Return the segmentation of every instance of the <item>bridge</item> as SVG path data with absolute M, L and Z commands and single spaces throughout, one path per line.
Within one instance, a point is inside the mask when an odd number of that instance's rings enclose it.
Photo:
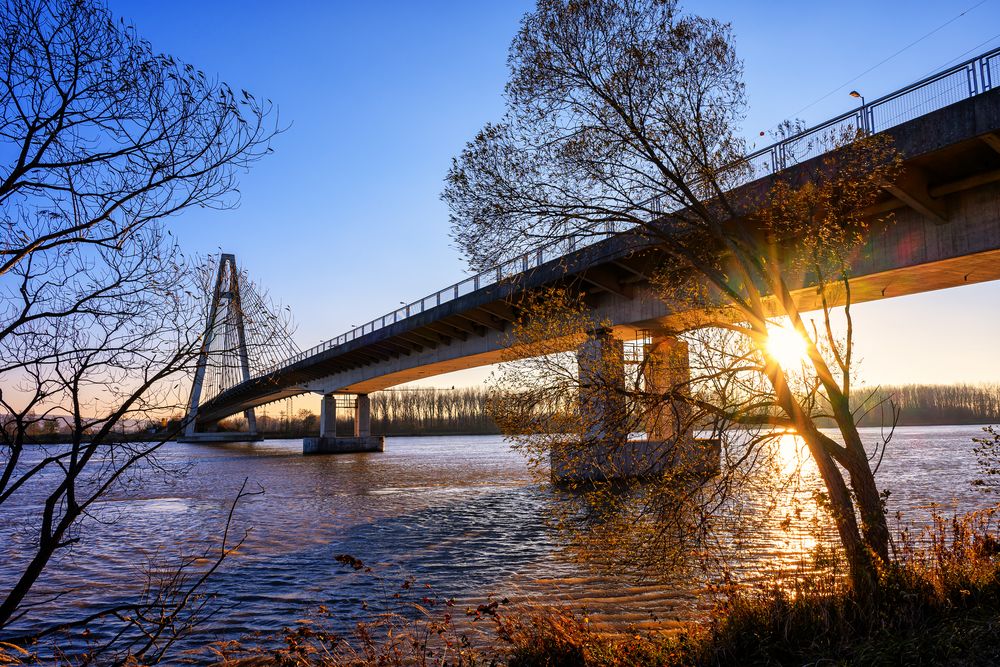
M 682 313 L 658 296 L 649 279 L 660 260 L 655 250 L 637 234 L 609 227 L 562 239 L 417 300 L 309 349 L 251 371 L 244 362 L 239 377 L 204 401 L 192 400 L 188 436 L 196 439 L 220 420 L 271 402 L 309 392 L 323 395 L 319 439 L 306 439 L 305 451 L 381 451 L 382 439 L 371 437 L 368 394 L 413 380 L 499 362 L 510 344 L 510 328 L 523 297 L 548 286 L 569 286 L 581 293 L 597 318 L 611 323 L 608 345 L 651 333 L 650 354 L 670 354 L 669 324 Z M 851 127 L 891 135 L 906 164 L 899 180 L 885 186 L 882 198 L 870 211 L 873 216 L 894 210 L 894 224 L 873 228 L 863 253 L 852 263 L 852 302 L 875 300 L 1000 279 L 1000 49 L 996 49 L 919 81 L 745 157 L 756 175 L 737 189 L 765 190 L 776 177 L 816 168 L 821 158 L 813 140 L 827 132 Z M 337 396 L 354 395 L 354 438 L 336 438 Z M 819 307 L 816 290 L 803 283 L 793 294 L 804 311 Z M 586 372 L 586 351 L 580 351 L 581 373 Z

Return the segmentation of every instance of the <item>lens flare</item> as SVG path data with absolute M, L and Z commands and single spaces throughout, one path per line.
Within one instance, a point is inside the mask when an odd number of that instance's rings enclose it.
M 782 327 L 776 327 L 769 330 L 766 348 L 767 354 L 785 369 L 796 368 L 807 360 L 807 345 L 805 340 L 793 329 Z

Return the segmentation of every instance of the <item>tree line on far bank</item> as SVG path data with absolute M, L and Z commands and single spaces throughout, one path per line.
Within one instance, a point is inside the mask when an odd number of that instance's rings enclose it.
M 371 394 L 371 429 L 373 435 L 403 436 L 410 435 L 488 434 L 496 434 L 500 431 L 488 413 L 489 391 L 484 387 L 428 388 L 392 389 Z M 302 409 L 293 415 L 290 411 L 280 411 L 278 416 L 266 415 L 259 408 L 256 417 L 259 430 L 264 433 L 294 437 L 317 435 L 319 430 L 319 418 L 313 411 Z M 353 412 L 342 407 L 338 412 L 338 435 L 347 435 L 353 431 Z M 226 430 L 245 430 L 246 424 L 242 417 L 226 419 L 220 426 Z
M 881 400 L 890 399 L 900 410 L 899 425 L 948 425 L 1000 423 L 1000 384 L 956 384 L 950 385 L 907 384 L 903 385 L 885 385 L 878 388 L 867 404 L 874 405 Z M 883 422 L 883 413 L 877 409 L 865 414 L 858 424 L 862 426 L 880 426 Z M 855 399 L 859 404 L 864 397 L 860 391 Z
M 489 413 L 489 390 L 485 387 L 468 387 L 457 389 L 395 389 L 371 394 L 371 425 L 373 434 L 393 436 L 410 435 L 484 434 L 498 434 L 499 430 Z M 889 398 L 901 410 L 898 425 L 950 425 L 1000 423 L 1000 384 L 958 384 L 952 385 L 907 384 L 882 386 L 869 393 L 859 392 L 852 407 L 860 414 L 864 411 L 861 403 L 872 406 Z M 318 434 L 318 417 L 312 411 L 300 410 L 294 417 L 268 417 L 258 413 L 258 426 L 264 433 L 287 434 L 291 436 Z M 878 408 L 865 413 L 858 423 L 862 426 L 878 426 L 892 422 L 887 403 L 885 414 Z M 352 414 L 341 415 L 338 432 L 345 435 L 351 428 Z M 231 429 L 243 426 L 232 423 Z
M 488 411 L 489 393 L 486 387 L 469 387 L 458 389 L 396 389 L 371 394 L 371 424 L 373 434 L 390 436 L 468 434 L 498 434 L 499 430 Z M 861 404 L 874 405 L 889 398 L 900 410 L 899 426 L 982 424 L 1000 423 L 1000 384 L 958 384 L 950 385 L 906 384 L 902 385 L 885 385 L 873 390 L 874 394 L 859 394 L 853 407 L 861 413 Z M 258 427 L 264 433 L 297 437 L 318 434 L 319 418 L 313 411 L 302 409 L 293 415 L 257 415 Z M 67 428 L 56 419 L 42 419 L 30 429 L 31 434 L 44 440 L 56 439 Z M 878 426 L 892 421 L 887 406 L 885 414 L 879 408 L 865 413 L 858 422 L 862 426 Z M 243 418 L 232 418 L 222 423 L 225 430 L 244 430 Z M 162 423 L 137 423 L 133 426 L 135 431 L 154 432 L 160 430 Z M 338 433 L 345 434 L 351 430 L 353 415 L 341 415 Z
M 382 435 L 486 434 L 498 434 L 499 430 L 488 411 L 489 391 L 483 387 L 469 387 L 457 389 L 404 389 L 379 392 L 371 395 L 372 433 Z

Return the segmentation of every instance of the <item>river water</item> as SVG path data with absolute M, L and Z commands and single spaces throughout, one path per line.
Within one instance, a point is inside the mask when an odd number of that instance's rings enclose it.
M 187 468 L 183 475 L 148 472 L 137 489 L 109 497 L 95 512 L 70 554 L 49 568 L 37 591 L 36 601 L 67 587 L 76 591 L 33 615 L 47 622 L 76 617 L 80 612 L 129 598 L 140 588 L 145 563 L 198 553 L 218 539 L 231 503 L 243 483 L 264 493 L 245 498 L 237 507 L 233 528 L 238 538 L 248 529 L 248 537 L 208 586 L 218 595 L 219 612 L 185 643 L 190 647 L 256 630 L 274 631 L 325 606 L 344 625 L 361 617 L 361 602 L 381 595 L 381 585 L 335 561 L 335 555 L 347 553 L 361 559 L 391 583 L 411 577 L 445 597 L 455 597 L 460 607 L 481 602 L 488 593 L 568 604 L 611 628 L 632 625 L 667 627 L 690 616 L 703 600 L 696 587 L 632 583 L 601 575 L 560 555 L 559 535 L 545 523 L 546 509 L 558 494 L 532 477 L 523 458 L 495 436 L 387 438 L 385 453 L 303 457 L 298 439 L 220 445 L 168 444 L 158 458 L 167 469 Z M 908 521 L 925 522 L 934 503 L 946 512 L 989 506 L 991 498 L 971 486 L 979 474 L 972 448 L 978 426 L 898 427 L 879 470 L 880 486 L 891 489 L 890 510 L 902 512 Z M 23 518 L 43 499 L 26 494 L 0 512 L 0 587 L 7 589 L 30 535 Z M 807 552 L 812 543 L 807 535 L 787 532 L 767 536 L 747 559 L 751 566 Z M 875 442 L 880 434 L 876 429 L 862 429 L 865 439 Z

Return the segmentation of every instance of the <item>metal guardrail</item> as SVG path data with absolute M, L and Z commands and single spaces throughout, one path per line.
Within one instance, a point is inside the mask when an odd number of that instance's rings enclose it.
M 975 96 L 1000 85 L 1000 47 L 939 72 L 843 114 L 747 155 L 742 162 L 750 166 L 748 178 L 758 178 L 775 173 L 825 152 L 822 138 L 830 133 L 858 128 L 874 134 L 949 105 Z M 319 344 L 269 368 L 254 377 L 268 374 L 406 319 L 414 315 L 542 265 L 547 262 L 625 231 L 612 225 L 602 225 L 587 232 L 557 240 L 486 270 Z M 665 210 L 654 203 L 653 210 Z

